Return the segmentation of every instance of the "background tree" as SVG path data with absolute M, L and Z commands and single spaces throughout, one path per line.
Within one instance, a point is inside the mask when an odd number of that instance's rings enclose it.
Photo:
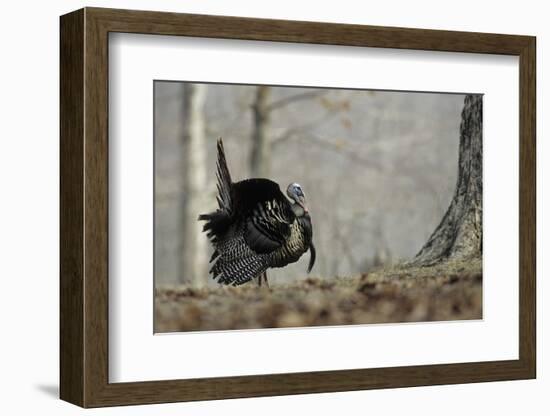
M 181 179 L 183 183 L 183 192 L 181 197 L 180 246 L 181 259 L 179 274 L 180 283 L 189 283 L 199 287 L 205 283 L 207 275 L 207 258 L 208 252 L 207 241 L 202 232 L 202 224 L 198 222 L 198 216 L 203 212 L 205 204 L 204 197 L 206 185 L 206 157 L 204 108 L 207 86 L 203 84 L 189 84 L 183 86 L 181 124 Z
M 255 88 L 254 100 L 251 106 L 253 116 L 252 135 L 252 143 L 250 155 L 250 177 L 268 178 L 271 174 L 271 164 L 273 145 L 277 142 L 284 141 L 297 133 L 295 128 L 289 129 L 280 137 L 272 138 L 270 132 L 270 126 L 272 114 L 275 110 L 281 109 L 295 102 L 314 99 L 324 94 L 324 90 L 316 90 L 293 94 L 284 97 L 277 100 L 271 101 L 272 91 L 272 87 L 266 86 L 259 86 Z
M 268 178 L 271 171 L 271 145 L 269 135 L 269 123 L 271 110 L 268 103 L 270 95 L 271 88 L 267 86 L 257 86 L 254 101 L 252 105 L 253 117 L 252 146 L 250 156 L 250 172 L 252 177 Z
M 460 128 L 460 137 L 458 171 L 458 177 L 454 195 L 449 207 L 438 226 L 412 262 L 416 265 L 430 265 L 446 260 L 459 260 L 471 258 L 481 258 L 482 252 L 482 95 L 467 95 L 465 99 Z

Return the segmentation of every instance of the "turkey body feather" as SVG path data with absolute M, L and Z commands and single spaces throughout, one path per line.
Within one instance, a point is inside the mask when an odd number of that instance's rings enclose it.
M 283 267 L 298 260 L 308 249 L 311 253 L 308 273 L 313 266 L 315 259 L 315 251 L 312 240 L 312 225 L 310 215 L 300 202 L 291 203 L 281 191 L 278 184 L 268 179 L 258 178 L 248 179 L 233 183 L 228 167 L 221 138 L 217 146 L 218 156 L 217 169 L 218 209 L 211 213 L 199 215 L 199 220 L 206 221 L 203 228 L 214 247 L 211 272 L 214 279 L 223 284 L 239 285 L 260 277 L 269 267 Z M 295 187 L 300 185 L 291 184 Z M 299 193 L 303 194 L 300 188 Z

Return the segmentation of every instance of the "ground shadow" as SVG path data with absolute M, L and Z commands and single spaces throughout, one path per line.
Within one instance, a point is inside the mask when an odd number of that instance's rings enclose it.
M 57 385 L 51 385 L 41 384 L 35 386 L 37 390 L 53 398 L 59 398 L 59 386 Z

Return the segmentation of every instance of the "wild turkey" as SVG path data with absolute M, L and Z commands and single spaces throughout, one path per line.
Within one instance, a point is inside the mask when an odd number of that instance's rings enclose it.
M 308 249 L 310 250 L 309 273 L 315 262 L 315 250 L 312 240 L 312 223 L 306 204 L 305 196 L 299 184 L 293 183 L 288 186 L 286 195 L 293 200 L 293 204 L 283 195 L 278 184 L 268 179 L 256 178 L 233 183 L 226 161 L 222 139 L 217 142 L 217 184 L 218 194 L 217 199 L 219 207 L 215 212 L 200 215 L 198 219 L 206 222 L 203 228 L 215 249 L 210 261 L 213 265 L 210 271 L 218 283 L 236 286 L 257 279 L 260 286 L 263 278 L 268 285 L 266 270 L 270 268 L 280 268 L 297 261 Z

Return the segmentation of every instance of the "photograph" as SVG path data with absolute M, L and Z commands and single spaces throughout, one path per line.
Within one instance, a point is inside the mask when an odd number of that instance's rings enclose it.
M 154 333 L 354 325 L 482 319 L 482 95 L 435 92 L 393 91 L 266 85 L 249 85 L 155 80 L 154 85 Z
M 34 147 L 26 140 L 7 140 L 22 149 L 5 152 L 16 192 L 7 207 L 25 213 L 21 222 L 6 214 L 14 231 L 10 247 L 22 241 L 23 256 L 13 256 L 7 312 L 27 315 L 24 322 L 13 321 L 27 336 L 17 347 L 45 341 L 37 365 L 21 366 L 17 359 L 9 375 L 35 384 L 11 394 L 13 409 L 24 402 L 78 413 L 81 408 L 130 408 L 190 406 L 210 414 L 211 406 L 224 406 L 219 413 L 232 414 L 250 403 L 250 414 L 265 413 L 265 401 L 290 403 L 290 407 L 338 412 L 344 395 L 358 402 L 343 407 L 375 410 L 439 415 L 448 403 L 465 403 L 494 414 L 495 404 L 505 412 L 539 408 L 546 385 L 540 382 L 540 279 L 541 200 L 540 149 L 537 145 L 541 39 L 547 29 L 541 12 L 529 21 L 529 8 L 502 11 L 498 26 L 491 17 L 495 7 L 476 7 L 477 25 L 467 9 L 430 16 L 413 8 L 400 17 L 393 6 L 361 18 L 361 7 L 339 14 L 296 4 L 280 10 L 248 7 L 206 8 L 156 6 L 124 9 L 70 6 L 39 15 L 45 24 L 21 37 L 41 47 L 20 56 L 30 69 L 45 52 L 60 59 L 38 71 L 32 97 L 38 103 L 52 95 L 59 105 L 48 105 L 34 118 L 25 110 L 9 138 L 31 131 Z M 17 274 L 27 265 L 38 278 L 24 306 L 16 286 L 29 283 Z M 7 84 L 20 97 L 25 80 Z M 44 243 L 49 226 L 58 245 Z M 55 142 L 59 138 L 49 158 L 43 147 Z M 281 414 L 281 406 L 270 406 L 266 413 Z M 30 159 L 21 164 L 13 154 Z M 47 176 L 56 187 L 42 183 Z

